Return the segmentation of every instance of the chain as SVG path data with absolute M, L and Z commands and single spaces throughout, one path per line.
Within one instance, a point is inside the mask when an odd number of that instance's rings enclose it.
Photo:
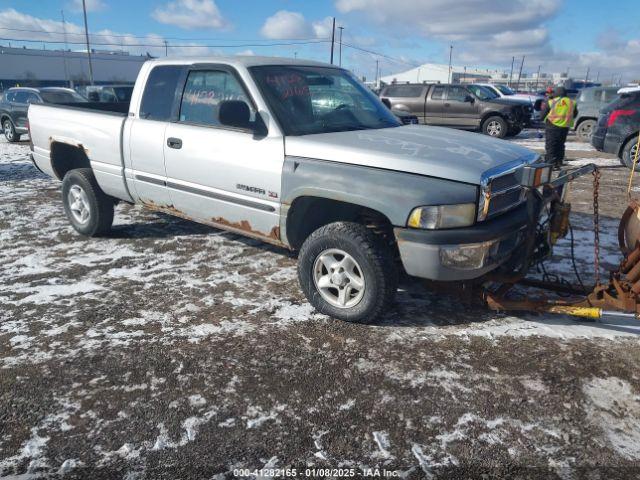
M 600 284 L 600 274 L 599 255 L 600 251 L 599 238 L 599 188 L 601 172 L 597 167 L 593 173 L 593 203 L 594 225 L 594 257 L 595 279 L 596 286 Z

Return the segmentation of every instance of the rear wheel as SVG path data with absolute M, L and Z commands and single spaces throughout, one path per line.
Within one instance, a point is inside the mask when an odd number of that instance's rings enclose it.
M 62 183 L 62 198 L 65 212 L 74 229 L 83 235 L 90 236 L 99 236 L 108 232 L 112 226 L 114 211 L 114 201 L 100 189 L 90 168 L 82 168 L 69 171 L 65 176 Z
M 638 146 L 638 136 L 635 136 L 628 141 L 623 148 L 620 159 L 621 163 L 625 166 L 631 169 L 633 165 L 634 159 L 636 159 L 637 152 Z M 638 171 L 639 165 L 636 165 L 636 171 Z
M 596 124 L 596 120 L 589 119 L 583 121 L 577 126 L 576 131 L 577 136 L 580 141 L 589 142 L 593 133 L 594 128 Z
M 309 236 L 300 249 L 298 265 L 298 276 L 301 287 L 310 303 L 320 312 L 335 318 L 351 322 L 368 323 L 373 322 L 392 302 L 397 289 L 398 273 L 390 251 L 371 230 L 360 224 L 348 222 L 336 222 L 321 227 Z
M 13 124 L 10 119 L 6 118 L 3 122 L 2 126 L 4 135 L 8 142 L 14 143 L 19 141 L 21 136 L 17 133 Z
M 487 135 L 498 138 L 503 138 L 507 135 L 508 129 L 507 123 L 502 117 L 498 116 L 493 116 L 486 119 L 483 123 L 482 128 L 482 132 Z

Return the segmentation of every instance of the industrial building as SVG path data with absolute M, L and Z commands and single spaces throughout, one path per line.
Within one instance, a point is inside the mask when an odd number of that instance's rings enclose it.
M 519 71 L 512 72 L 494 69 L 480 69 L 456 66 L 451 66 L 451 75 L 449 71 L 449 66 L 445 64 L 434 64 L 428 63 L 406 71 L 379 78 L 382 84 L 403 83 L 450 83 L 488 83 L 509 84 L 515 88 L 516 84 L 520 89 L 527 90 L 542 88 L 548 85 L 564 83 L 569 80 L 567 73 L 530 73 L 522 72 L 519 77 Z
M 0 91 L 17 85 L 24 86 L 75 86 L 89 83 L 89 64 L 87 52 L 76 52 L 60 50 L 33 49 L 9 47 L 2 46 L 0 50 Z M 149 57 L 133 55 L 123 51 L 112 52 L 92 50 L 92 60 L 94 83 L 98 84 L 113 83 L 133 83 L 142 65 Z

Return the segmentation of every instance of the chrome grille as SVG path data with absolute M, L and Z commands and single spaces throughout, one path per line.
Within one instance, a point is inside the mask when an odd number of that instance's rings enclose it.
M 485 173 L 482 178 L 478 212 L 478 221 L 486 220 L 512 209 L 518 206 L 524 202 L 526 198 L 526 191 L 520 184 L 520 171 L 522 166 L 539 161 L 540 157 L 536 156 L 510 163 L 490 170 Z

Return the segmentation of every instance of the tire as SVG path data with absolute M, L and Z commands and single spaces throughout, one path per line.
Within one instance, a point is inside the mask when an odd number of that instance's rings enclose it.
M 590 142 L 594 127 L 596 126 L 596 120 L 591 119 L 587 119 L 579 123 L 576 129 L 576 135 L 579 140 L 585 142 Z
M 14 126 L 12 122 L 9 118 L 5 118 L 2 123 L 3 132 L 8 142 L 12 143 L 19 142 L 21 135 L 17 133 Z
M 508 136 L 515 136 L 522 132 L 522 128 L 520 127 L 513 127 L 508 130 Z
M 114 214 L 114 201 L 101 190 L 96 181 L 94 174 L 90 168 L 82 168 L 69 171 L 64 177 L 62 184 L 62 199 L 66 215 L 75 230 L 83 235 L 91 237 L 103 235 L 110 231 Z
M 484 121 L 482 125 L 482 133 L 497 138 L 505 138 L 508 132 L 508 126 L 506 122 L 502 117 L 498 116 L 491 116 Z
M 620 162 L 625 166 L 630 169 L 632 168 L 638 142 L 638 136 L 634 136 L 629 140 L 627 142 L 623 148 L 621 153 Z M 638 171 L 640 165 L 636 165 L 636 171 Z M 640 164 L 640 161 L 637 163 Z
M 300 249 L 298 263 L 298 277 L 300 285 L 308 300 L 319 312 L 344 321 L 359 323 L 371 323 L 393 303 L 398 283 L 398 272 L 391 253 L 391 248 L 384 246 L 380 238 L 363 225 L 349 222 L 336 222 L 321 227 L 309 236 Z M 354 288 L 359 282 L 363 285 L 362 289 Z M 341 302 L 341 290 L 346 301 Z M 318 286 L 322 283 L 327 285 L 324 289 Z M 333 275 L 329 268 L 335 268 Z M 347 271 L 340 271 L 343 266 Z

